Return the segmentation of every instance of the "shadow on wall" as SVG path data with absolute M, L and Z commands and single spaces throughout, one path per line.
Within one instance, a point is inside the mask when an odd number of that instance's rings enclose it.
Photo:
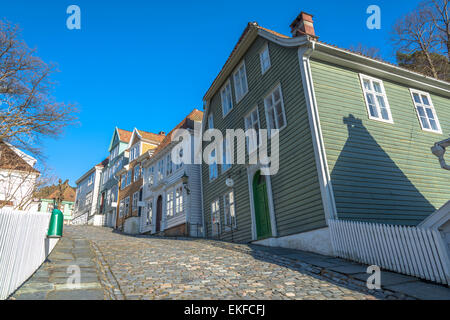
M 360 221 L 407 225 L 416 225 L 435 211 L 435 207 L 425 198 L 396 164 L 377 142 L 363 125 L 362 120 L 350 115 L 342 119 L 348 130 L 348 138 L 339 156 L 331 174 L 331 180 L 333 187 L 338 215 L 339 218 Z

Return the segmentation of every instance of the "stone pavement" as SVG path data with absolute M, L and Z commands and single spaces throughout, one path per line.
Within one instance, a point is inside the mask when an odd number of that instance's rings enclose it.
M 342 299 L 346 300 L 365 299 L 412 299 L 417 298 L 438 299 L 450 299 L 449 288 L 418 281 L 417 279 L 392 273 L 382 272 L 382 290 L 368 290 L 365 284 L 367 278 L 366 267 L 340 259 L 288 249 L 229 243 L 204 239 L 162 238 L 146 236 L 130 236 L 115 232 L 108 228 L 85 226 L 65 226 L 64 236 L 49 258 L 52 262 L 44 264 L 38 272 L 15 293 L 12 298 L 23 299 L 80 299 L 248 299 Z M 77 290 L 70 291 L 65 284 L 68 276 L 63 269 L 72 264 L 80 266 L 83 287 Z
M 10 299 L 25 300 L 100 300 L 105 298 L 104 290 L 97 272 L 96 262 L 96 258 L 95 254 L 91 248 L 88 240 L 84 239 L 73 239 L 69 237 L 62 237 L 48 258 L 28 281 L 17 290 Z M 80 276 L 79 286 L 74 287 L 70 277 L 79 271 Z

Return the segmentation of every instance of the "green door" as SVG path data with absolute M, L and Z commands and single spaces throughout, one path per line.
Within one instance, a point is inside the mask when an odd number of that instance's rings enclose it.
M 261 239 L 266 238 L 272 236 L 271 227 L 269 208 L 268 203 L 267 190 L 266 186 L 265 177 L 261 175 L 259 170 L 255 175 L 253 181 L 254 204 L 255 208 L 255 218 L 257 234 L 257 239 Z

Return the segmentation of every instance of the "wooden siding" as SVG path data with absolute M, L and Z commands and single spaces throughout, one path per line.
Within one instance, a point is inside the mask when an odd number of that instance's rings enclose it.
M 237 105 L 235 101 L 234 83 L 231 78 L 233 97 L 233 108 L 227 116 L 223 118 L 219 91 L 215 94 L 211 101 L 209 111 L 214 115 L 214 126 L 224 133 L 226 129 L 240 128 L 245 130 L 244 117 L 257 105 L 261 128 L 267 128 L 263 98 L 279 83 L 281 84 L 287 121 L 287 127 L 280 132 L 280 169 L 277 175 L 271 177 L 278 236 L 284 236 L 320 228 L 326 226 L 313 150 L 311 134 L 301 80 L 301 75 L 296 48 L 284 48 L 273 43 L 269 43 L 271 66 L 264 75 L 261 75 L 259 52 L 267 40 L 258 37 L 244 56 L 246 67 L 249 92 Z M 232 232 L 225 233 L 222 226 L 221 239 L 242 242 L 252 241 L 252 231 L 250 198 L 246 165 L 233 165 L 229 171 L 222 173 L 221 166 L 218 165 L 219 176 L 215 181 L 209 182 L 209 166 L 203 163 L 202 167 L 203 189 L 203 199 L 206 233 L 206 237 L 211 237 L 211 204 L 214 200 L 219 199 L 220 205 L 220 213 L 223 226 L 224 212 L 224 196 L 228 189 L 225 184 L 226 177 L 231 176 L 234 181 L 234 188 L 237 229 Z M 238 150 L 234 153 L 236 159 Z
M 311 66 L 321 125 L 336 204 L 339 218 L 391 224 L 416 225 L 446 202 L 450 193 L 448 177 L 440 167 L 437 159 L 430 150 L 434 143 L 447 138 L 450 130 L 450 102 L 448 98 L 430 94 L 444 134 L 439 134 L 422 131 L 408 87 L 394 82 L 383 80 L 394 122 L 393 124 L 368 119 L 367 109 L 365 103 L 358 72 L 319 61 L 312 61 Z

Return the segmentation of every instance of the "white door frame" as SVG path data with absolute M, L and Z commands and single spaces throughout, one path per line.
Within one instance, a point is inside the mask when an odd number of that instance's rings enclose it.
M 247 171 L 248 183 L 250 199 L 251 215 L 252 227 L 252 240 L 257 240 L 256 220 L 254 203 L 253 186 L 253 179 L 256 172 L 262 168 L 262 164 L 257 164 L 255 165 L 251 165 L 247 167 Z M 273 202 L 273 197 L 271 181 L 271 175 L 265 175 L 267 190 L 268 201 L 270 218 L 271 224 L 272 237 L 278 237 L 274 205 Z

